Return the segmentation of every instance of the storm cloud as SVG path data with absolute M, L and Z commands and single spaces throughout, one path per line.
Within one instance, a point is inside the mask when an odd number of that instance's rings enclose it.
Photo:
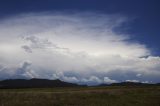
M 115 14 L 110 15 L 90 12 L 83 13 L 76 13 L 72 14 L 62 13 L 38 13 L 22 14 L 4 19 L 0 21 L 0 79 L 17 78 L 39 78 L 56 79 L 60 79 L 65 81 L 91 85 L 103 83 L 111 83 L 125 81 L 136 81 L 154 83 L 159 82 L 160 72 L 160 57 L 152 55 L 152 51 L 147 48 L 145 44 L 138 43 L 137 41 L 133 41 L 132 38 L 129 34 L 116 32 L 115 28 L 120 30 L 123 24 L 128 22 L 129 19 L 123 16 Z

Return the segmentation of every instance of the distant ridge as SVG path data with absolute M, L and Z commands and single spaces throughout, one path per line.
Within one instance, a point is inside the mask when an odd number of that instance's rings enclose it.
M 85 87 L 88 85 L 80 85 L 72 83 L 62 81 L 58 79 L 54 80 L 44 79 L 38 79 L 34 78 L 32 79 L 9 79 L 0 81 L 0 89 L 10 89 L 14 88 L 12 89 L 17 88 L 46 88 L 61 87 L 81 87 L 84 86 L 82 87 L 86 86 Z M 147 83 L 133 82 L 122 82 L 118 83 L 106 84 L 94 85 L 97 86 L 149 86 L 151 85 L 156 86 L 160 86 L 160 83 L 154 84 Z
M 148 83 L 134 82 L 121 82 L 119 83 L 106 84 L 101 84 L 98 86 L 145 86 L 156 85 L 160 85 L 160 83 L 154 84 Z
M 41 88 L 56 87 L 74 87 L 79 86 L 81 85 L 65 82 L 57 79 L 57 80 L 40 79 L 35 79 L 35 78 L 33 79 L 28 79 L 30 80 L 24 79 L 12 79 L 4 80 L 0 81 L 0 88 Z

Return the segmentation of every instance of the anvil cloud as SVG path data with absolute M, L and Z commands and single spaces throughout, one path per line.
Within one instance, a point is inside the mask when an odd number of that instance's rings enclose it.
M 132 37 L 125 33 L 117 33 L 115 29 L 117 28 L 120 30 L 122 25 L 127 22 L 128 18 L 115 14 L 109 15 L 97 13 L 85 12 L 87 13 L 76 13 L 72 14 L 62 13 L 37 13 L 23 14 L 7 18 L 0 21 L 0 79 L 19 78 L 36 78 L 59 79 L 66 81 L 71 82 L 82 84 L 86 84 L 91 85 L 103 83 L 111 83 L 125 81 L 139 81 L 144 82 L 155 83 L 160 81 L 160 57 L 152 55 L 152 51 L 146 47 L 146 45 L 133 40 L 131 41 Z

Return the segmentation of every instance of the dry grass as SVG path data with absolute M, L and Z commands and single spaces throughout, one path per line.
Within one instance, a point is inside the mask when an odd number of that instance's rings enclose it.
M 122 87 L 118 86 L 120 87 L 94 87 L 74 88 L 58 88 L 30 89 L 0 89 L 0 106 L 160 106 L 160 87 L 156 86 L 144 87 Z

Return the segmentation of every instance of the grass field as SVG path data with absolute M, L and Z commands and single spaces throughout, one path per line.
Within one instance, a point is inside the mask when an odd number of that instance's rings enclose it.
M 137 87 L 131 87 L 115 86 L 109 87 L 86 87 L 66 88 L 45 88 L 19 89 L 0 89 L 0 106 L 160 106 L 160 86 Z

